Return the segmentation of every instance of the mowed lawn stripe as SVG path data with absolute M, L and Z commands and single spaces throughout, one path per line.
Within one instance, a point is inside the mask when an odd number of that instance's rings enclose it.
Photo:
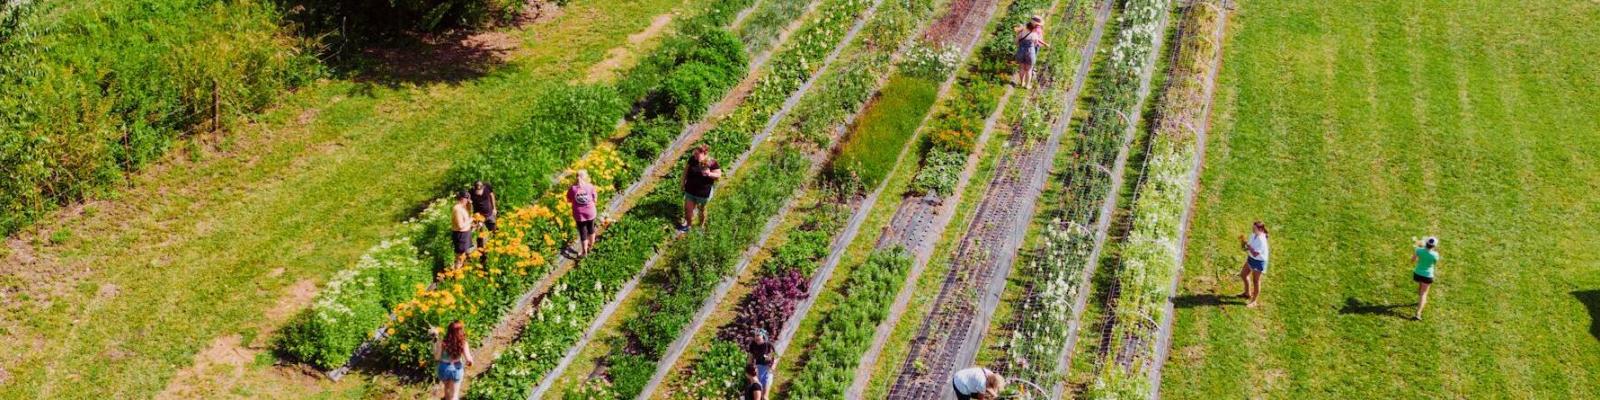
M 1553 1 L 1515 3 L 1448 1 L 1440 3 L 1245 1 L 1223 72 L 1218 131 L 1211 144 L 1182 295 L 1238 293 L 1236 272 L 1242 261 L 1232 242 L 1251 220 L 1262 219 L 1274 228 L 1274 257 L 1261 308 L 1199 306 L 1179 309 L 1174 350 L 1162 392 L 1169 398 L 1425 398 L 1584 397 L 1600 386 L 1600 338 L 1593 334 L 1591 310 L 1573 292 L 1600 288 L 1596 201 L 1600 148 L 1595 63 L 1582 61 L 1600 42 L 1585 26 L 1600 5 Z M 1409 280 L 1409 237 L 1439 234 L 1444 257 L 1424 322 L 1409 321 L 1417 286 Z

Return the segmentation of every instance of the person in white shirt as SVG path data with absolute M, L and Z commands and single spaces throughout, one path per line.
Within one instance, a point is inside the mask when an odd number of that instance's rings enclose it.
M 975 366 L 954 372 L 952 379 L 952 384 L 958 400 L 991 400 L 998 399 L 1001 391 L 1006 384 L 1006 380 L 998 374 L 985 368 Z
M 1248 240 L 1241 237 L 1241 246 L 1247 255 L 1246 263 L 1241 269 L 1239 275 L 1244 284 L 1244 292 L 1238 296 L 1248 299 L 1247 307 L 1256 307 L 1261 286 L 1261 277 L 1266 272 L 1269 258 L 1268 230 L 1262 221 L 1254 221 L 1253 226 L 1253 231 Z

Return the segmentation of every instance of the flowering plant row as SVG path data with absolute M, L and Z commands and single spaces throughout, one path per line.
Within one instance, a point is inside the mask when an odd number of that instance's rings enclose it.
M 636 179 L 686 121 L 661 116 L 634 124 L 618 147 L 605 143 L 586 154 L 578 154 L 583 145 L 608 136 L 629 107 L 612 88 L 603 86 L 557 86 L 544 101 L 536 104 L 527 127 L 495 135 L 486 149 L 454 167 L 447 178 L 457 188 L 477 179 L 494 183 L 503 213 L 499 221 L 503 229 L 472 256 L 486 261 L 452 269 L 452 251 L 448 238 L 448 206 L 437 205 L 388 241 L 413 243 L 418 250 L 412 257 L 432 261 L 410 266 L 421 272 L 408 275 L 404 293 L 390 298 L 361 293 L 375 288 L 346 285 L 343 273 L 328 285 L 341 289 L 321 295 L 306 315 L 342 315 L 342 318 L 296 317 L 276 343 L 287 355 L 325 369 L 336 368 L 370 337 L 385 338 L 377 347 L 379 357 L 396 366 L 421 366 L 429 356 L 432 328 L 458 318 L 466 322 L 475 340 L 511 309 L 515 300 L 547 270 L 547 266 L 571 236 L 570 210 L 563 197 L 566 182 L 547 182 L 548 176 L 558 171 L 590 170 L 594 183 L 605 192 Z M 739 45 L 714 38 L 732 35 L 716 28 L 684 27 L 672 45 L 659 48 L 650 58 L 675 60 L 675 64 L 655 64 L 630 70 L 630 76 L 659 75 L 664 68 L 718 69 L 719 82 L 703 89 L 726 91 L 742 73 L 745 57 Z M 692 23 L 715 23 L 721 20 L 704 16 L 688 20 Z M 346 313 L 341 310 L 367 310 L 385 308 L 389 313 L 366 312 Z M 729 9 L 752 0 L 727 0 Z M 441 284 L 429 289 L 427 276 L 431 275 Z M 731 14 L 713 11 L 706 14 L 731 19 Z M 684 39 L 683 35 L 698 35 L 706 40 Z M 654 91 L 639 95 L 648 101 Z M 688 46 L 695 42 L 722 44 Z M 435 203 L 448 205 L 450 196 Z M 383 326 L 392 315 L 392 326 Z
M 613 295 L 629 280 L 670 236 L 668 228 L 678 216 L 681 194 L 677 185 L 663 184 L 655 187 L 624 217 L 607 229 L 581 267 L 558 279 L 557 288 L 544 298 L 535 316 L 540 320 L 530 325 L 519 339 L 500 355 L 492 368 L 475 382 L 468 397 L 475 399 L 523 399 L 538 380 L 555 367 L 563 351 L 575 343 Z M 718 158 L 739 154 L 752 145 L 751 133 L 760 130 L 767 119 L 780 109 L 786 92 L 798 89 L 804 81 L 791 75 L 797 70 L 809 75 L 822 65 L 804 65 L 805 56 L 820 58 L 827 48 L 818 46 L 830 38 L 836 43 L 863 3 L 858 0 L 831 0 L 821 6 L 821 13 L 811 17 L 792 39 L 785 43 L 762 72 L 762 77 L 752 95 L 700 141 Z M 720 215 L 740 215 L 721 206 L 737 200 L 719 198 L 716 212 Z M 612 365 L 611 371 L 619 373 L 630 370 L 626 359 Z M 681 180 L 680 170 L 662 178 L 663 183 Z M 799 164 L 795 161 L 785 161 L 780 157 L 779 164 Z M 593 398 L 601 394 L 589 395 L 574 391 L 585 398 Z M 674 317 L 662 313 L 662 319 Z M 647 377 L 651 371 L 640 371 Z
M 606 377 L 589 383 L 591 396 L 625 398 L 637 396 L 657 368 L 657 363 L 676 336 L 680 334 L 716 284 L 730 273 L 749 244 L 758 239 L 765 224 L 810 177 L 816 166 L 815 159 L 826 154 L 840 125 L 859 109 L 891 70 L 888 62 L 874 61 L 891 59 L 915 30 L 915 20 L 895 17 L 925 15 L 933 9 L 927 4 L 891 1 L 867 25 L 860 41 L 847 48 L 837 63 L 843 66 L 818 79 L 815 91 L 807 93 L 775 134 L 784 143 L 766 158 L 752 158 L 753 170 L 763 171 L 758 178 L 736 181 L 726 191 L 733 194 L 714 212 L 726 216 L 695 240 L 675 243 L 663 263 L 664 287 L 657 291 L 658 295 L 640 305 L 644 318 L 625 320 L 612 352 L 599 361 L 614 366 Z M 867 2 L 859 2 L 856 7 L 865 7 Z M 603 392 L 593 391 L 596 387 L 607 389 Z M 859 15 L 859 11 L 839 15 Z
M 967 65 L 950 95 L 953 100 L 945 102 L 938 109 L 931 123 L 926 128 L 928 133 L 919 168 L 915 174 L 910 189 L 910 195 L 933 194 L 939 196 L 949 196 L 958 183 L 960 174 L 965 168 L 968 153 L 972 151 L 988 117 L 998 105 L 1005 84 L 1009 82 L 1012 68 L 1006 60 L 1014 59 L 1010 54 L 1015 48 L 1015 35 L 1013 28 L 1027 21 L 1031 16 L 1043 14 L 1051 4 L 1052 0 L 1019 0 L 1011 3 L 1004 14 L 993 25 L 977 54 Z
M 1215 3 L 1195 3 L 1187 14 L 1184 31 L 1189 32 L 1179 45 L 1179 54 L 1163 98 L 1152 136 L 1147 171 L 1133 207 L 1133 227 L 1122 247 L 1121 259 L 1123 264 L 1118 276 L 1121 289 L 1117 301 L 1116 321 L 1113 327 L 1114 348 L 1121 348 L 1124 342 L 1135 346 L 1126 370 L 1101 374 L 1090 393 L 1096 398 L 1128 398 L 1145 397 L 1151 390 L 1146 372 L 1157 359 L 1157 326 L 1152 322 L 1164 319 L 1165 305 L 1172 293 L 1171 283 L 1181 266 L 1182 217 L 1194 191 L 1194 171 L 1199 139 L 1191 129 L 1205 123 L 1208 101 L 1205 81 L 1212 72 L 1221 41 L 1211 38 L 1221 16 Z

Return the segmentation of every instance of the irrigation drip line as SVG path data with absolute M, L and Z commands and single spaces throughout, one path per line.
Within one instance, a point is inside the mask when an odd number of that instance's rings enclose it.
M 810 88 L 814 82 L 822 76 L 859 32 L 867 21 L 871 20 L 882 0 L 874 0 L 873 4 L 859 16 L 849 32 L 845 35 L 824 60 L 823 65 L 809 77 L 806 82 L 786 99 L 784 105 L 775 113 L 761 132 L 754 136 L 748 149 L 726 168 L 729 175 L 736 173 L 743 163 L 764 141 L 776 127 L 782 116 L 786 116 L 797 102 Z M 556 378 L 564 373 L 579 351 L 586 346 L 593 337 L 593 331 L 604 325 L 611 315 L 607 314 L 605 319 L 597 317 L 591 324 L 590 330 L 568 350 L 569 357 L 564 357 L 557 367 L 548 372 L 530 396 L 529 400 L 540 398 L 551 386 Z M 628 285 L 606 308 L 612 309 L 628 297 L 637 285 Z M 651 265 L 664 254 L 665 245 L 658 248 L 655 254 L 647 265 Z M 785 30 L 791 31 L 807 20 L 806 16 L 801 16 Z M 630 283 L 635 283 L 651 269 L 647 267 L 641 269 Z M 677 237 L 671 237 L 666 242 L 672 242 Z M 782 46 L 773 46 L 775 49 Z

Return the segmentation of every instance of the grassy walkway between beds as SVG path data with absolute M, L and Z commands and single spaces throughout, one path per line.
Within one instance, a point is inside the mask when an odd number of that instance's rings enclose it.
M 1450 1 L 1412 2 L 1241 0 L 1234 32 L 1224 56 L 1215 115 L 1177 308 L 1172 348 L 1161 389 L 1163 398 L 1581 398 L 1594 396 L 1600 382 L 1600 220 L 1600 73 L 1595 59 L 1600 37 L 1591 23 L 1600 17 L 1600 3 L 1548 0 L 1517 2 Z M 1241 291 L 1235 275 L 1242 264 L 1236 240 L 1256 218 L 1272 227 L 1272 261 L 1259 308 L 1247 309 L 1230 296 Z M 1411 237 L 1440 236 L 1442 258 L 1423 321 L 1411 321 L 1417 289 L 1410 272 Z

